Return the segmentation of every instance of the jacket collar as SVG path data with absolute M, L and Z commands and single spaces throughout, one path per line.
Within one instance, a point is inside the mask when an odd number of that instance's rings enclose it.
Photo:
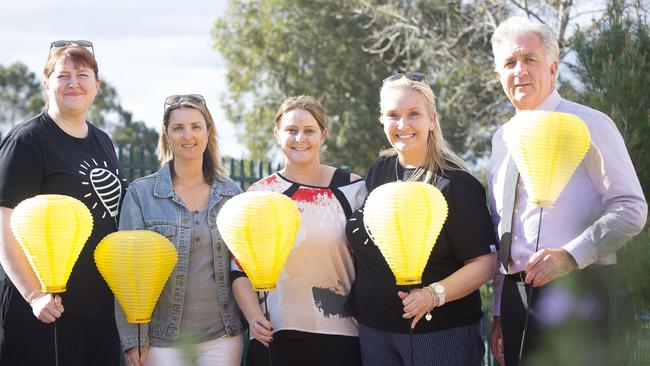
M 161 166 L 156 176 L 156 180 L 154 190 L 154 196 L 161 198 L 173 198 L 175 194 L 173 188 L 171 174 L 169 166 L 169 161 Z M 223 196 L 233 196 L 239 193 L 233 186 L 220 181 L 214 180 L 211 185 L 211 192 Z

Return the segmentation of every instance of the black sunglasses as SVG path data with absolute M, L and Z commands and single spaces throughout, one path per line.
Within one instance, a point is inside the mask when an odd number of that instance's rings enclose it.
M 185 102 L 201 103 L 207 108 L 206 104 L 205 99 L 202 95 L 198 94 L 187 94 L 183 95 L 173 95 L 169 96 L 165 99 L 164 106 L 165 111 L 169 106 L 180 103 Z
M 73 46 L 73 45 L 90 49 L 93 55 L 95 55 L 94 50 L 94 48 L 92 42 L 85 40 L 58 40 L 51 43 L 49 52 L 51 52 L 53 48 L 57 48 Z
M 389 76 L 383 80 L 383 83 L 385 83 L 397 80 L 403 77 L 416 82 L 426 81 L 427 77 L 426 74 L 418 72 L 408 72 L 404 73 L 399 73 L 393 74 Z

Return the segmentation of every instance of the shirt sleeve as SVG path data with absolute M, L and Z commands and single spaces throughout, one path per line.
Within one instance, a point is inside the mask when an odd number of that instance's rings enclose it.
M 595 188 L 601 197 L 602 214 L 585 230 L 580 235 L 563 246 L 575 259 L 580 270 L 597 261 L 601 257 L 614 253 L 643 229 L 647 218 L 647 204 L 634 168 L 621 135 L 611 119 L 603 114 L 599 114 L 595 121 L 590 122 L 591 145 L 584 159 L 585 166 Z
M 119 226 L 119 230 L 134 230 L 145 229 L 144 218 L 140 201 L 137 191 L 137 187 L 133 184 L 131 184 L 124 198 L 120 213 Z
M 238 278 L 243 277 L 247 277 L 247 276 L 243 269 L 241 265 L 234 256 L 231 255 L 230 277 L 231 281 L 232 282 Z
M 24 199 L 32 197 L 41 193 L 41 188 L 45 171 L 44 163 L 40 157 L 38 152 L 34 147 L 14 136 L 10 135 L 5 138 L 0 146 L 0 206 L 13 208 Z
M 476 182 L 467 189 L 456 190 L 448 199 L 449 211 L 447 232 L 453 244 L 455 254 L 460 261 L 465 261 L 483 255 L 488 254 L 497 250 L 497 240 L 493 228 L 491 219 L 487 208 L 485 192 L 480 183 Z M 450 185 L 458 184 L 452 181 Z
M 493 316 L 500 316 L 501 298 L 503 286 L 503 283 L 505 275 L 499 271 L 496 271 L 492 281 L 493 297 Z

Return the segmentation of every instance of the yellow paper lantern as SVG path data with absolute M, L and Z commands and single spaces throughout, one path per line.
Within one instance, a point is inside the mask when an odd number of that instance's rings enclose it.
M 300 224 L 300 213 L 295 203 L 287 196 L 279 193 L 264 191 L 253 191 L 237 195 L 224 204 L 217 218 L 217 223 L 220 233 L 231 252 L 248 276 L 255 291 L 266 291 L 274 289 L 281 271 L 296 238 Z
M 149 323 L 155 304 L 177 261 L 177 254 L 174 246 L 167 238 L 155 232 L 147 230 L 125 230 L 112 233 L 106 236 L 97 247 L 94 254 L 95 262 L 100 273 L 112 290 L 125 313 L 128 323 Z
M 504 140 L 526 186 L 530 203 L 538 207 L 552 207 L 589 148 L 590 140 L 589 132 L 583 121 L 578 117 L 572 114 L 558 112 L 540 111 L 520 111 L 505 125 Z
M 429 184 L 418 182 L 392 182 L 380 186 L 373 190 L 368 197 L 364 211 L 364 220 L 366 228 L 375 243 L 378 247 L 396 278 L 397 285 L 410 285 L 422 283 L 421 276 L 447 216 L 448 208 L 445 198 L 437 188 Z
M 10 224 L 12 231 L 38 278 L 43 292 L 48 293 L 60 293 L 66 291 L 66 285 L 73 267 L 84 245 L 93 230 L 93 219 L 89 209 L 80 201 L 68 195 L 40 195 L 24 200 L 14 208 Z

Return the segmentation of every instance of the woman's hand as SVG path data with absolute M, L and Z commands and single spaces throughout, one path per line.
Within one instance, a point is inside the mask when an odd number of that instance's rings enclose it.
M 501 327 L 500 317 L 493 317 L 493 323 L 492 328 L 490 332 L 489 339 L 492 352 L 494 357 L 501 366 L 505 365 L 502 328 Z
M 62 314 L 64 310 L 61 297 L 56 294 L 41 293 L 35 296 L 28 301 L 32 309 L 34 316 L 45 323 L 51 323 L 56 321 Z
M 266 346 L 268 348 L 270 342 L 272 342 L 273 331 L 271 323 L 267 320 L 263 313 L 258 313 L 249 323 L 249 327 L 250 335 Z
M 128 350 L 126 356 L 126 360 L 127 366 L 144 366 L 148 355 L 149 347 L 145 346 L 140 347 L 138 353 L 138 347 L 134 347 Z
M 411 329 L 414 329 L 419 320 L 428 312 L 432 310 L 435 306 L 433 298 L 429 290 L 422 288 L 411 289 L 407 294 L 406 292 L 398 291 L 398 296 L 402 299 L 402 303 L 404 306 L 404 313 L 403 318 L 408 319 L 413 318 L 411 325 Z

